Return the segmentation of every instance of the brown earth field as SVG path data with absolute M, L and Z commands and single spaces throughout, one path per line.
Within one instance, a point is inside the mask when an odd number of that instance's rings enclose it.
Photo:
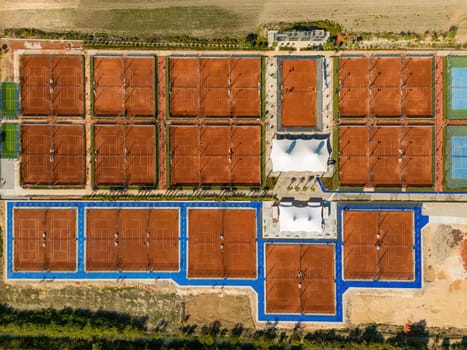
M 378 322 L 389 324 L 402 324 L 413 323 L 424 319 L 429 326 L 448 328 L 449 327 L 467 328 L 467 307 L 465 300 L 467 293 L 467 267 L 465 263 L 467 247 L 467 225 L 428 224 L 422 231 L 423 255 L 423 288 L 419 290 L 380 290 L 376 289 L 362 290 L 350 290 L 344 296 L 344 306 L 345 318 L 348 324 L 356 324 Z
M 239 37 L 256 30 L 260 25 L 278 22 L 289 22 L 310 21 L 327 19 L 336 21 L 341 24 L 346 31 L 365 32 L 405 32 L 446 31 L 453 25 L 459 26 L 459 39 L 465 40 L 467 35 L 467 2 L 460 0 L 395 0 L 391 1 L 361 0 L 336 1 L 332 0 L 286 0 L 236 0 L 139 0 L 130 2 L 123 0 L 66 0 L 62 1 L 52 0 L 35 1 L 5 0 L 0 3 L 0 29 L 15 27 L 23 27 L 61 31 L 68 30 L 115 33 L 136 36 L 147 36 L 162 35 L 166 36 L 187 35 L 198 37 Z

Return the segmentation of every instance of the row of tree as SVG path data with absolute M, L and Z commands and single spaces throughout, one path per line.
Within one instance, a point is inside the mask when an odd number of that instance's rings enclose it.
M 268 323 L 264 329 L 253 330 L 244 328 L 240 323 L 229 329 L 223 328 L 219 320 L 200 327 L 193 324 L 183 326 L 177 331 L 169 331 L 166 326 L 148 329 L 146 317 L 136 317 L 125 314 L 100 310 L 94 311 L 66 308 L 62 310 L 47 309 L 43 310 L 19 310 L 0 303 L 0 348 L 15 349 L 196 349 L 290 349 L 294 350 L 328 348 L 363 349 L 427 349 L 431 337 L 424 321 L 417 322 L 393 334 L 384 336 L 375 324 L 362 328 L 355 328 L 348 330 L 320 330 L 307 333 L 301 324 L 297 323 L 293 330 L 280 329 L 276 323 Z M 467 336 L 451 345 L 448 338 L 435 337 L 435 341 L 442 348 L 449 347 L 455 349 L 467 348 Z

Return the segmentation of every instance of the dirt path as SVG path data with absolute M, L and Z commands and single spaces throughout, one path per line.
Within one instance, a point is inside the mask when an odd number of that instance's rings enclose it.
M 435 190 L 439 192 L 443 190 L 443 118 L 443 57 L 437 56 L 435 64 L 436 65 L 435 76 Z
M 159 91 L 158 96 L 158 102 L 159 136 L 159 178 L 158 185 L 159 189 L 167 189 L 166 154 L 166 122 L 165 124 L 166 116 L 166 56 L 158 56 L 158 87 Z

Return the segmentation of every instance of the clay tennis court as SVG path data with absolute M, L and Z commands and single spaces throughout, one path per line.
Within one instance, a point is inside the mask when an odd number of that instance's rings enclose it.
M 343 251 L 344 279 L 351 280 L 414 280 L 414 224 L 413 219 L 414 215 L 412 211 L 355 211 L 349 210 L 343 212 L 343 233 L 344 247 Z
M 352 186 L 365 185 L 368 181 L 369 155 L 368 145 L 369 139 L 368 127 L 353 127 L 343 126 L 339 128 L 339 180 L 341 185 L 354 185 Z
M 14 271 L 72 271 L 76 270 L 76 238 L 77 234 L 76 229 L 76 210 L 70 209 L 14 209 L 14 261 L 13 263 Z
M 355 57 L 349 58 L 339 57 L 339 114 L 341 118 L 350 117 L 363 117 L 368 115 L 369 101 L 369 59 L 364 57 Z
M 266 313 L 309 314 L 335 314 L 336 310 L 334 258 L 334 247 L 323 245 L 289 244 L 267 244 L 265 249 L 266 259 Z
M 169 67 L 169 86 L 170 116 L 186 118 L 258 118 L 260 114 L 261 59 L 257 57 L 219 57 L 215 58 L 191 57 L 171 57 Z
M 193 278 L 256 278 L 257 261 L 256 256 L 256 211 L 252 209 L 189 209 L 188 216 L 188 277 Z
M 26 116 L 83 116 L 84 112 L 83 85 L 83 56 L 69 55 L 65 56 L 61 55 L 38 55 L 36 56 L 21 56 L 20 60 L 21 98 L 21 113 Z
M 261 126 L 210 126 L 171 126 L 169 130 L 170 136 L 170 184 L 175 185 L 225 184 L 252 185 L 259 185 L 261 181 L 261 148 L 260 144 Z
M 402 92 L 402 109 L 406 115 L 416 117 L 431 117 L 433 114 L 433 57 L 407 57 L 402 59 L 402 80 L 404 88 Z
M 85 146 L 84 125 L 33 125 L 21 124 L 21 177 L 23 185 L 83 185 L 85 181 Z
M 87 209 L 86 214 L 86 271 L 177 271 L 179 267 L 179 213 L 177 209 Z
M 155 126 L 151 125 L 123 126 L 125 125 L 94 125 L 94 184 L 98 186 L 103 185 L 128 186 L 129 185 L 142 185 L 153 186 L 156 182 L 156 156 L 155 152 L 156 142 L 156 131 Z
M 407 116 L 412 117 L 429 117 L 433 116 L 432 107 L 432 87 L 433 57 L 411 57 L 407 56 L 385 57 L 373 56 L 371 57 L 340 57 L 339 62 L 339 112 L 341 118 L 350 118 L 372 116 L 378 118 Z
M 94 108 L 94 115 L 97 117 L 153 117 L 155 114 L 155 62 L 154 57 L 145 57 L 97 56 L 93 58 L 94 78 L 93 86 Z
M 317 68 L 317 60 L 313 59 L 283 59 L 281 63 L 281 127 L 317 127 L 316 112 L 317 111 L 316 102 Z
M 432 147 L 433 135 L 433 127 L 415 126 L 408 127 L 396 126 L 367 127 L 360 126 L 341 126 L 339 130 L 339 176 L 341 185 L 352 186 L 431 186 L 433 181 L 433 151 Z
M 370 103 L 370 114 L 376 117 L 399 117 L 401 114 L 401 57 L 371 57 L 369 64 L 369 71 Z

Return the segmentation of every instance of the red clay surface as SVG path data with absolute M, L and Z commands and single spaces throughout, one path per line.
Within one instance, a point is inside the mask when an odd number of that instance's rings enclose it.
M 155 126 L 149 125 L 128 126 L 114 125 L 95 125 L 94 130 L 95 153 L 94 156 L 94 184 L 98 186 L 101 185 L 119 185 L 123 186 L 132 185 L 142 185 L 153 186 L 156 182 L 156 158 L 155 154 L 156 140 L 156 133 Z
M 402 59 L 402 81 L 405 82 L 406 87 L 403 91 L 402 96 L 403 102 L 402 106 L 406 115 L 413 116 L 424 117 L 433 115 L 433 98 L 432 94 L 433 82 L 433 59 L 425 57 L 421 58 L 410 57 Z
M 435 104 L 436 108 L 435 113 L 435 167 L 436 171 L 435 172 L 436 176 L 435 189 L 438 193 L 439 192 L 443 191 L 443 179 L 444 167 L 443 156 L 444 132 L 443 123 L 444 125 L 443 116 L 443 57 L 437 56 L 436 59 L 436 68 L 435 72 L 436 76 L 435 83 Z
M 369 138 L 368 133 L 368 128 L 364 127 L 339 127 L 339 179 L 341 185 L 365 185 L 368 181 L 369 158 L 368 147 Z
M 413 211 L 344 211 L 343 217 L 344 261 L 344 279 L 351 280 L 414 280 L 414 254 L 413 250 L 414 234 Z
M 179 214 L 177 209 L 89 209 L 86 213 L 86 271 L 177 271 L 179 267 Z
M 159 170 L 158 177 L 158 185 L 159 189 L 167 189 L 167 171 L 166 167 L 167 161 L 166 147 L 167 141 L 166 114 L 166 67 L 166 56 L 158 56 L 158 88 L 159 86 L 158 95 L 158 100 L 159 106 L 158 110 L 159 128 L 158 146 L 159 144 L 158 153 L 158 166 Z
M 260 144 L 261 126 L 170 126 L 170 184 L 175 185 L 225 184 L 252 185 L 259 185 L 261 180 L 261 149 Z
M 23 124 L 21 127 L 21 172 L 23 185 L 83 185 L 85 181 L 85 156 L 84 125 L 29 125 Z
M 266 313 L 309 314 L 335 314 L 335 291 L 334 246 L 316 245 L 272 244 L 266 244 Z
M 281 123 L 282 127 L 317 127 L 316 114 L 316 72 L 317 68 L 316 64 L 317 60 L 309 59 L 304 60 L 300 59 L 289 59 L 281 61 L 281 95 L 282 99 L 281 110 Z
M 340 117 L 363 117 L 368 115 L 369 103 L 369 58 L 339 58 L 339 111 Z
M 429 117 L 433 116 L 432 103 L 432 85 L 433 57 L 427 57 L 354 57 L 352 58 L 340 58 L 339 63 L 339 112 L 341 118 L 356 117 L 366 117 L 370 115 L 378 118 L 407 116 L 412 117 Z
M 98 117 L 120 116 L 131 117 L 153 117 L 155 114 L 155 62 L 153 57 L 112 57 L 94 57 L 94 115 Z
M 377 186 L 431 186 L 433 182 L 433 152 L 432 148 L 433 134 L 433 127 L 412 127 L 392 126 L 374 127 L 342 126 L 339 130 L 339 172 L 340 184 L 346 186 L 366 186 L 370 187 Z
M 394 58 L 387 57 L 383 58 L 370 58 L 369 84 L 370 90 L 370 114 L 376 117 L 397 117 L 401 115 L 401 82 L 400 78 L 401 70 L 401 61 L 400 57 Z
M 21 84 L 21 113 L 26 116 L 83 116 L 84 112 L 83 85 L 83 57 L 74 55 L 61 56 L 59 55 L 38 55 L 36 56 L 21 56 L 20 64 Z
M 188 277 L 193 278 L 256 278 L 256 210 L 244 209 L 190 209 L 188 213 L 188 235 L 189 239 L 188 252 Z
M 229 58 L 210 58 L 189 57 L 185 58 L 170 58 L 170 117 L 207 118 L 257 118 L 260 114 L 260 78 L 261 62 L 260 58 L 243 57 Z
M 13 267 L 14 271 L 72 271 L 76 270 L 76 210 L 68 209 L 14 209 L 14 262 Z

